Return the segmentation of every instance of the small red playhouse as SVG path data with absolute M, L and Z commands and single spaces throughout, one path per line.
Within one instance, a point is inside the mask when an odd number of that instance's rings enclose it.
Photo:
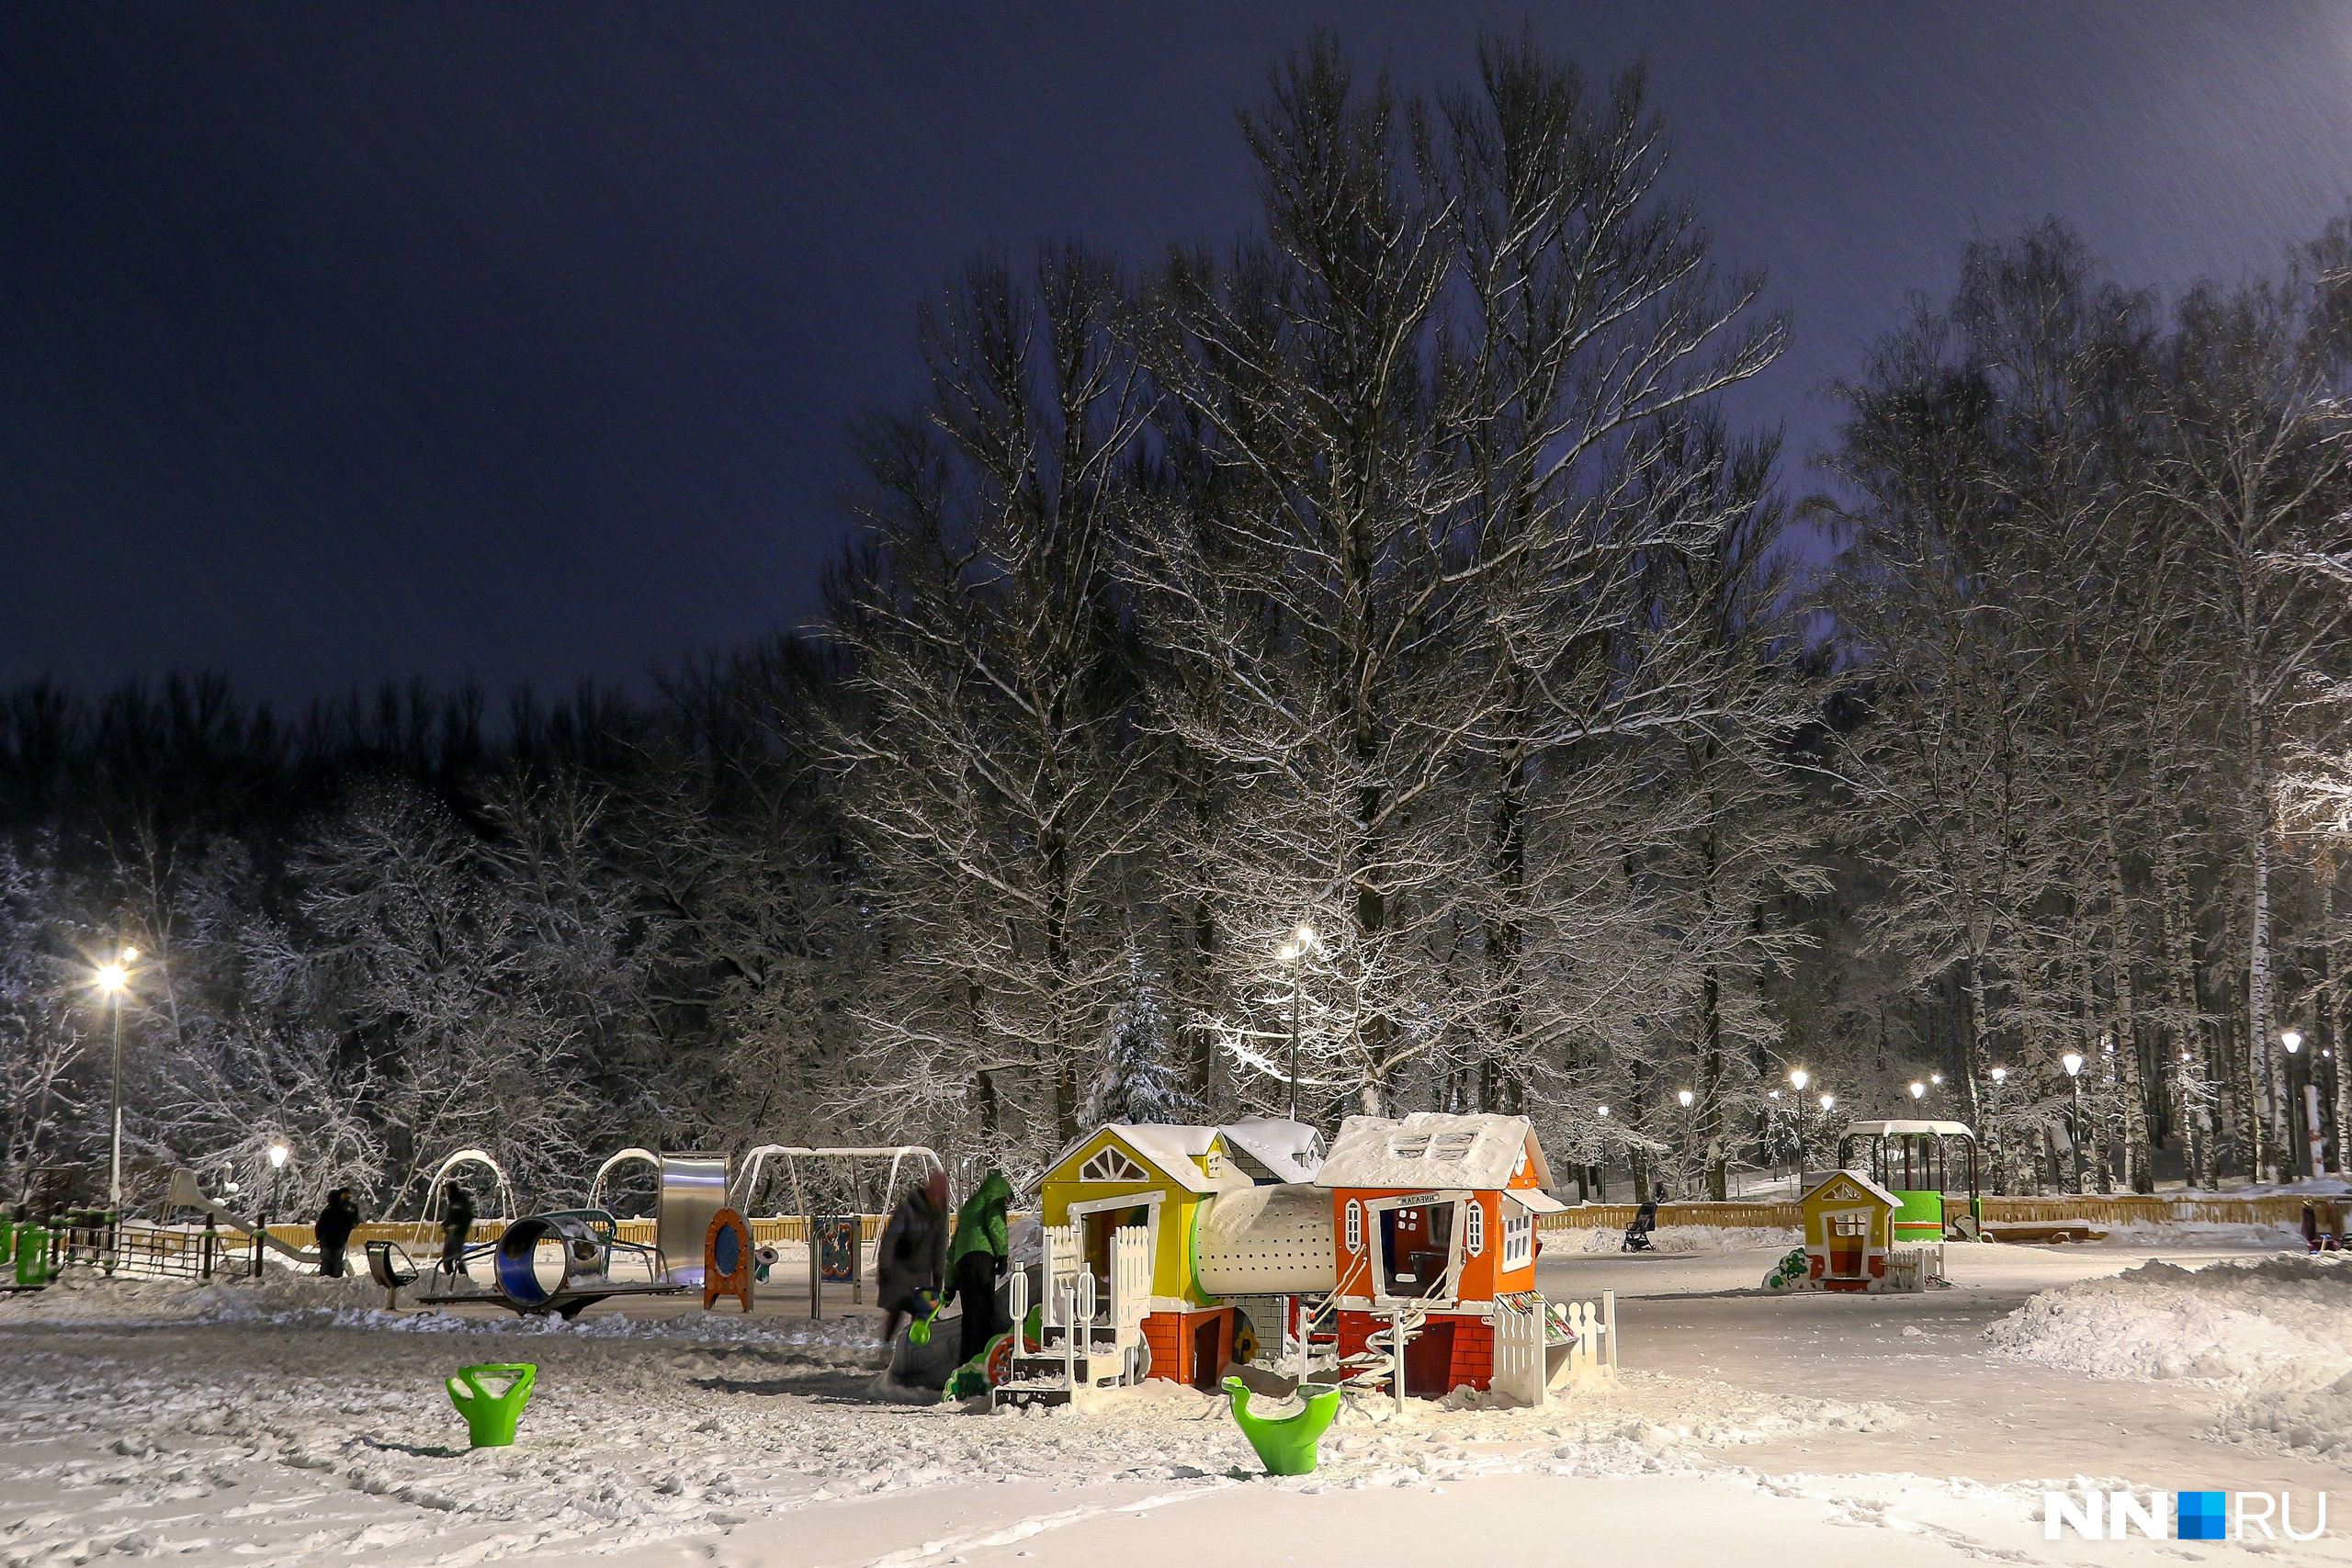
M 1496 1298 L 1535 1290 L 1535 1217 L 1565 1208 L 1543 1190 L 1551 1176 L 1528 1120 L 1496 1114 L 1451 1115 L 1421 1111 L 1398 1120 L 1362 1116 L 1347 1119 L 1313 1182 L 1330 1193 L 1337 1261 L 1336 1325 L 1341 1363 L 1361 1369 L 1387 1365 L 1394 1337 L 1403 1337 L 1403 1393 L 1433 1399 L 1459 1387 L 1486 1390 L 1493 1376 L 1492 1326 Z

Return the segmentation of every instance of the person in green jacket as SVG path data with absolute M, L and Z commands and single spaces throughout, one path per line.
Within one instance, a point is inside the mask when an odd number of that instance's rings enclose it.
M 948 1258 L 953 1294 L 963 1301 L 959 1362 L 967 1362 L 986 1351 L 990 1340 L 1003 1330 L 997 1311 L 996 1283 L 1010 1267 L 1006 1210 L 1013 1190 L 1001 1172 L 991 1169 L 959 1210 Z

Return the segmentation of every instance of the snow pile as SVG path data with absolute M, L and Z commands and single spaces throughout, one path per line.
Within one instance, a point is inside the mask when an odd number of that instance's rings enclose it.
M 2256 1438 L 2324 1452 L 2352 1449 L 2352 1259 L 2298 1253 L 2248 1262 L 2219 1263 L 2192 1270 L 2154 1260 L 2119 1275 L 2042 1292 L 1984 1332 L 1996 1349 L 2022 1359 L 2111 1380 L 2211 1380 L 2228 1395 L 2217 1424 L 2221 1436 L 2240 1439 Z
M 1654 1250 L 1679 1254 L 1716 1254 L 1759 1248 L 1781 1249 L 1803 1244 L 1802 1233 L 1794 1227 L 1733 1227 L 1697 1225 L 1660 1227 L 1650 1234 Z M 1556 1248 L 1565 1253 L 1607 1254 L 1620 1252 L 1623 1237 L 1623 1230 L 1597 1227 L 1571 1232 L 1546 1233 L 1544 1241 L 1546 1251 Z

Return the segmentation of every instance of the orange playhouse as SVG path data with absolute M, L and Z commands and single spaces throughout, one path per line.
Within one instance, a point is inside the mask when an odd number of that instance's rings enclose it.
M 1440 1397 L 1454 1388 L 1488 1389 L 1494 1375 L 1493 1321 L 1498 1299 L 1535 1291 L 1535 1216 L 1566 1207 L 1543 1191 L 1551 1176 L 1528 1120 L 1495 1114 L 1452 1115 L 1421 1111 L 1398 1120 L 1362 1116 L 1347 1119 L 1313 1183 L 1329 1193 L 1336 1248 L 1335 1325 L 1340 1362 L 1359 1382 L 1385 1384 L 1400 1396 Z

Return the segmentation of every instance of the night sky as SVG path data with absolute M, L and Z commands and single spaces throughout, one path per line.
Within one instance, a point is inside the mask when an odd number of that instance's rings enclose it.
M 1735 405 L 1739 418 L 1784 423 L 1799 455 L 1830 427 L 1820 389 L 1918 291 L 1947 292 L 1962 242 L 2056 212 L 2130 280 L 2166 287 L 2269 265 L 2352 198 L 2352 5 L 1892 6 L 964 5 L 46 5 L 0 8 L 0 684 L 48 674 L 83 691 L 175 668 L 217 670 L 282 703 L 410 674 L 490 685 L 618 679 L 804 620 L 842 529 L 845 422 L 915 390 L 914 303 L 974 248 L 1071 234 L 1142 257 L 1170 241 L 1227 240 L 1251 218 L 1250 174 L 1231 118 L 1275 55 L 1329 26 L 1361 60 L 1425 87 L 1465 75 L 1480 25 L 1534 31 L 1600 73 L 1645 56 L 1679 146 L 1677 173 L 1734 264 L 1769 270 L 1794 348 Z

